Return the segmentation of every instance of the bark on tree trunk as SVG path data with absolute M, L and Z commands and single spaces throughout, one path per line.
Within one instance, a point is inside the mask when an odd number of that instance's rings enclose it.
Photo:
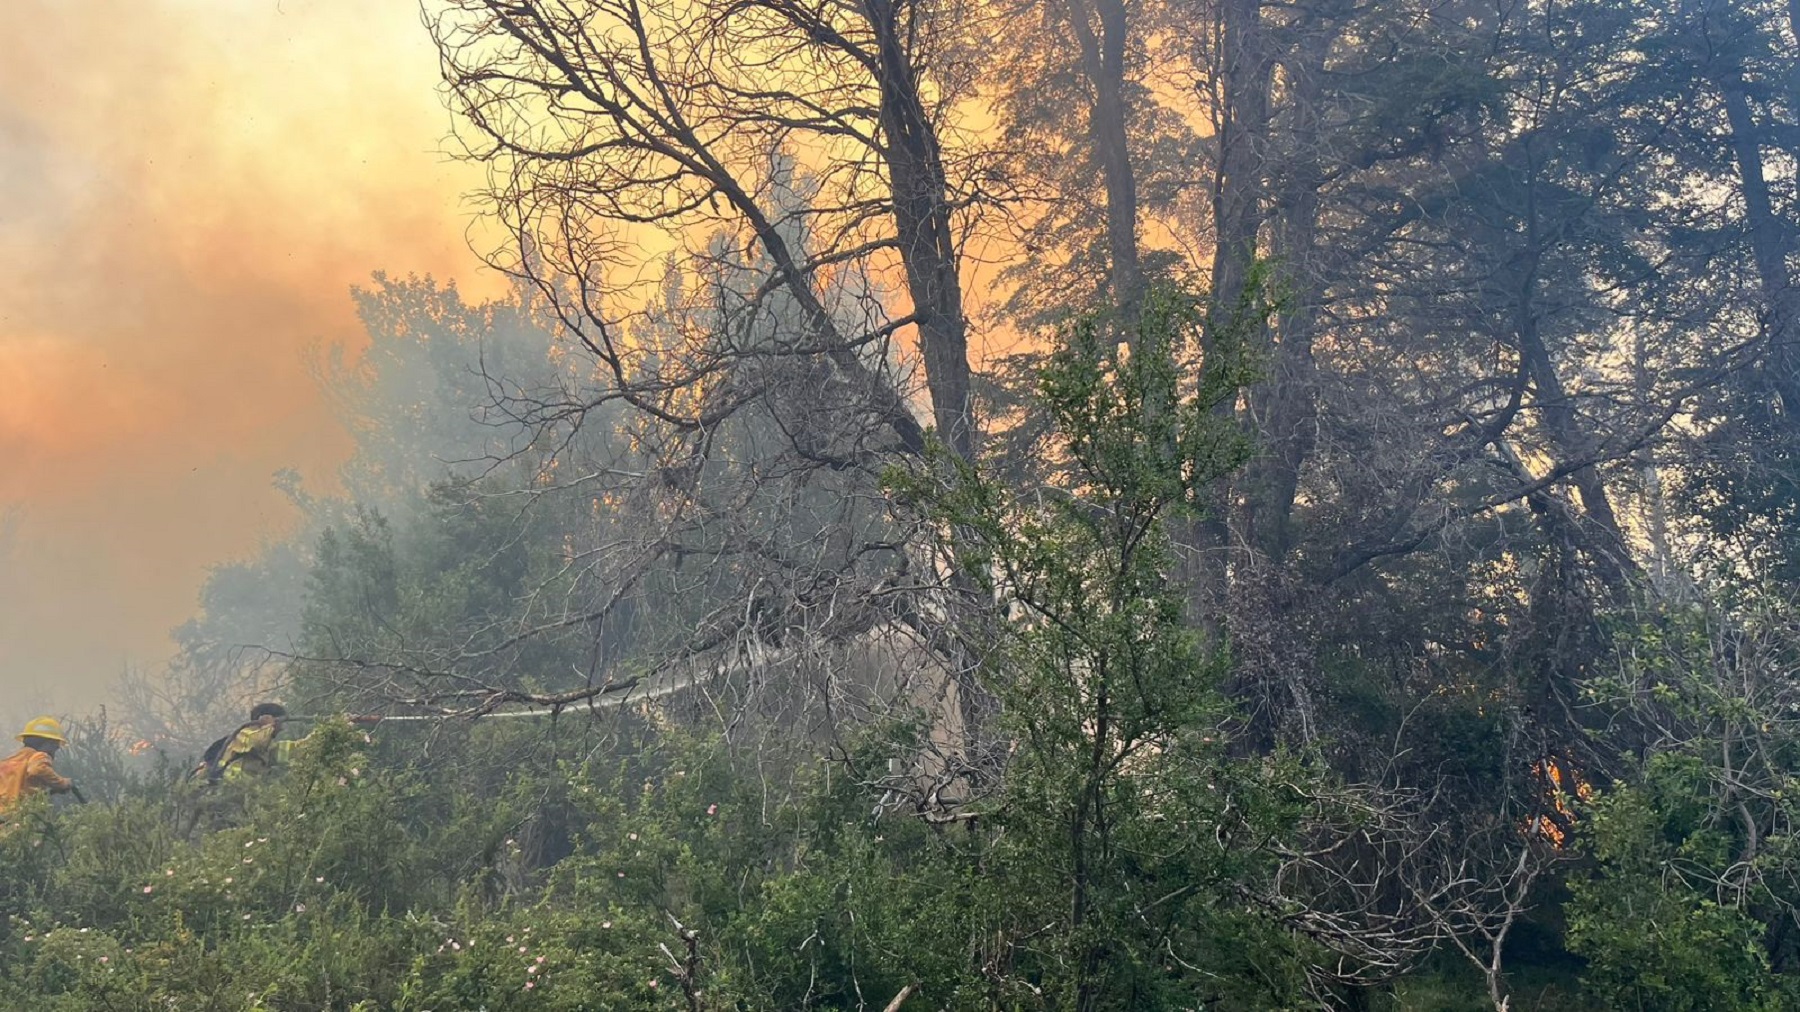
M 1211 327 L 1228 326 L 1246 291 L 1250 271 L 1258 251 L 1258 238 L 1264 219 L 1262 178 L 1269 117 L 1271 62 L 1268 55 L 1266 33 L 1261 22 L 1261 0 L 1222 0 L 1219 66 L 1223 94 L 1216 139 L 1219 155 L 1212 200 L 1215 247 L 1212 268 Z
M 1778 397 L 1789 431 L 1800 431 L 1800 349 L 1795 346 L 1796 307 L 1793 280 L 1786 261 L 1791 243 L 1787 228 L 1775 213 L 1758 129 L 1749 102 L 1742 71 L 1735 67 L 1722 70 L 1714 77 L 1727 113 L 1733 151 L 1738 167 L 1748 234 L 1767 308 L 1766 319 L 1769 353 L 1765 370 Z
M 967 332 L 945 174 L 939 143 L 920 94 L 919 83 L 905 46 L 911 31 L 901 20 L 907 5 L 896 0 L 865 0 L 864 11 L 877 37 L 881 114 L 898 242 L 919 331 L 921 352 L 939 436 L 962 460 L 974 459 L 974 429 L 971 408 Z
M 1125 80 L 1129 22 L 1124 0 L 1068 0 L 1069 13 L 1080 48 L 1082 70 L 1094 92 L 1089 111 L 1089 139 L 1102 170 L 1106 192 L 1106 226 L 1112 296 L 1127 333 L 1138 318 L 1145 286 L 1137 232 L 1138 202 L 1135 174 L 1130 155 Z
M 1210 297 L 1205 328 L 1210 340 L 1240 325 L 1265 216 L 1263 197 L 1264 153 L 1269 116 L 1271 66 L 1259 0 L 1223 0 L 1219 8 L 1218 50 L 1215 61 L 1217 113 L 1215 142 L 1218 153 L 1212 197 L 1212 232 L 1215 238 Z M 1213 498 L 1209 515 L 1182 533 L 1190 561 L 1185 571 L 1196 620 L 1211 628 L 1225 603 L 1230 537 L 1228 522 L 1229 492 L 1223 488 Z M 1236 405 L 1222 404 L 1220 414 L 1232 414 Z
M 1521 278 L 1514 309 L 1515 334 L 1524 365 L 1537 392 L 1540 415 L 1558 457 L 1564 460 L 1579 460 L 1590 450 L 1580 430 L 1580 421 L 1543 339 L 1539 324 L 1536 295 L 1538 270 L 1535 253 Z M 1590 465 L 1573 472 L 1569 477 L 1580 498 L 1586 522 L 1578 533 L 1578 542 L 1594 561 L 1612 599 L 1619 600 L 1640 573 L 1626 542 L 1599 469 Z
M 1274 257 L 1287 297 L 1273 331 L 1271 374 L 1251 400 L 1260 450 L 1248 476 L 1249 504 L 1244 514 L 1245 541 L 1272 564 L 1280 564 L 1293 546 L 1292 516 L 1302 467 L 1313 450 L 1316 409 L 1316 371 L 1312 353 L 1319 314 L 1314 268 L 1322 173 L 1316 153 L 1325 63 L 1335 32 L 1323 25 L 1307 35 L 1288 71 L 1290 133 L 1297 149 L 1287 158 L 1275 203 Z

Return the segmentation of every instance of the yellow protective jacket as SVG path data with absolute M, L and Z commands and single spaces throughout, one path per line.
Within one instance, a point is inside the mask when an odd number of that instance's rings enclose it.
M 233 780 L 248 775 L 264 774 L 287 760 L 297 741 L 278 739 L 276 729 L 273 725 L 247 724 L 235 732 L 219 755 L 218 766 L 220 779 Z
M 239 729 L 228 744 L 219 758 L 224 777 L 233 778 L 246 774 L 256 774 L 266 772 L 276 763 L 276 731 L 273 725 L 266 726 L 251 724 Z
M 0 813 L 9 810 L 29 794 L 45 790 L 55 793 L 67 791 L 73 786 L 72 781 L 58 774 L 54 769 L 50 755 L 27 745 L 0 762 Z

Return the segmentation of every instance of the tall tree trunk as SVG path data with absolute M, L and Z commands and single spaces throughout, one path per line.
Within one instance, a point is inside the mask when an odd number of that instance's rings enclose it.
M 1703 82 L 1717 94 L 1726 113 L 1729 144 L 1737 170 L 1745 228 L 1764 301 L 1763 318 L 1768 349 L 1761 371 L 1780 406 L 1781 424 L 1791 434 L 1800 436 L 1800 348 L 1795 347 L 1800 310 L 1787 260 L 1794 243 L 1793 228 L 1776 213 L 1763 150 L 1765 131 L 1757 124 L 1745 68 L 1739 56 L 1719 50 L 1745 28 L 1738 22 L 1714 19 L 1732 13 L 1732 4 L 1717 5 L 1699 0 L 1684 0 L 1680 7 L 1694 33 L 1691 43 Z M 1788 0 L 1788 29 L 1800 40 L 1800 0 Z M 1789 100 L 1800 100 L 1800 65 L 1794 67 L 1785 83 Z M 1776 47 L 1787 43 L 1776 38 Z
M 1539 330 L 1535 300 L 1536 266 L 1527 271 L 1515 307 L 1515 329 L 1518 346 L 1532 384 L 1537 389 L 1541 419 L 1558 456 L 1565 461 L 1578 460 L 1589 451 L 1577 415 Z M 1595 465 L 1581 467 L 1570 475 L 1585 514 L 1575 541 L 1594 562 L 1611 598 L 1618 602 L 1629 588 L 1639 570 L 1625 541 L 1603 477 Z
M 903 0 L 865 0 L 863 11 L 876 35 L 881 103 L 880 118 L 886 143 L 885 156 L 890 176 L 897 239 L 920 336 L 920 347 L 939 436 L 962 460 L 973 460 L 975 435 L 971 408 L 967 332 L 945 174 L 939 142 L 919 91 L 919 82 L 907 50 L 913 27 L 902 19 L 913 8 Z
M 920 347 L 939 437 L 962 461 L 973 462 L 976 452 L 967 333 L 947 183 L 940 145 L 920 92 L 919 80 L 907 50 L 917 28 L 907 20 L 918 12 L 907 0 L 863 0 L 863 10 L 876 36 L 882 125 L 898 244 L 920 336 Z M 973 662 L 956 663 L 954 678 L 965 758 L 973 768 L 984 769 L 990 719 L 998 710 L 998 700 L 979 683 Z M 958 573 L 952 579 L 965 582 L 967 575 Z
M 1102 171 L 1106 193 L 1106 228 L 1112 298 L 1128 333 L 1138 317 L 1146 282 L 1142 269 L 1138 238 L 1138 204 L 1137 185 L 1129 147 L 1129 107 L 1125 91 L 1130 25 L 1124 0 L 1068 0 L 1068 12 L 1080 47 L 1082 71 L 1094 94 L 1089 110 L 1089 140 Z
M 1247 506 L 1243 514 L 1244 543 L 1256 550 L 1267 563 L 1279 565 L 1293 546 L 1292 516 L 1302 468 L 1313 450 L 1316 413 L 1316 371 L 1313 352 L 1319 309 L 1315 264 L 1322 169 L 1319 156 L 1320 116 L 1326 60 L 1337 31 L 1335 24 L 1319 23 L 1306 32 L 1287 68 L 1290 152 L 1284 157 L 1273 206 L 1275 225 L 1272 238 L 1275 268 L 1283 282 L 1285 299 L 1272 332 L 1270 375 L 1252 396 L 1252 414 L 1259 443 L 1258 454 L 1247 475 Z
M 1786 261 L 1792 244 L 1789 228 L 1776 214 L 1767 176 L 1759 129 L 1751 109 L 1742 70 L 1736 67 L 1720 68 L 1714 79 L 1726 110 L 1744 205 L 1745 223 L 1766 305 L 1765 317 L 1769 350 L 1765 370 L 1780 401 L 1789 431 L 1800 431 L 1800 349 L 1795 346 L 1796 303 L 1792 277 Z
M 1245 323 L 1240 317 L 1252 296 L 1249 287 L 1265 217 L 1263 176 L 1269 117 L 1272 63 L 1259 0 L 1219 0 L 1216 49 L 1213 62 L 1217 159 L 1212 194 L 1212 232 L 1215 242 L 1206 330 L 1209 341 Z M 1197 620 L 1210 625 L 1224 606 L 1231 541 L 1227 515 L 1228 495 L 1223 490 L 1213 497 L 1209 514 L 1183 534 L 1191 560 L 1186 573 Z M 1218 410 L 1229 414 L 1235 407 L 1227 403 Z
M 1214 247 L 1209 328 L 1216 329 L 1235 325 L 1235 315 L 1245 298 L 1251 268 L 1258 254 L 1258 237 L 1265 219 L 1263 177 L 1269 124 L 1272 63 L 1259 0 L 1221 0 L 1218 58 L 1216 62 L 1221 102 L 1215 139 L 1218 155 L 1212 200 Z
M 1514 335 L 1526 373 L 1537 392 L 1540 417 L 1556 457 L 1563 462 L 1576 462 L 1592 450 L 1541 331 L 1538 292 L 1544 252 L 1537 196 L 1537 174 L 1534 167 L 1524 177 L 1526 246 L 1520 261 L 1515 289 L 1511 294 Z M 1588 465 L 1573 472 L 1569 478 L 1580 497 L 1586 521 L 1572 536 L 1594 562 L 1610 596 L 1617 602 L 1627 590 L 1638 569 L 1625 540 L 1602 475 L 1596 466 Z

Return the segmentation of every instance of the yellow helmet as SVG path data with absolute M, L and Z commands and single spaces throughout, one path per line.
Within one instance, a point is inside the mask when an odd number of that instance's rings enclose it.
M 69 742 L 64 735 L 61 723 L 54 716 L 40 716 L 28 722 L 16 737 L 22 742 L 29 737 L 48 739 L 65 745 Z

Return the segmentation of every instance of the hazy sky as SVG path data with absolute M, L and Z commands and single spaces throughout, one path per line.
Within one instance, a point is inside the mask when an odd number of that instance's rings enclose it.
M 494 287 L 467 250 L 468 192 L 479 173 L 444 156 L 450 119 L 436 97 L 436 58 L 411 0 L 12 0 L 0 46 L 0 686 L 14 702 L 79 710 L 101 700 L 127 661 L 152 665 L 169 654 L 168 630 L 189 615 L 208 565 L 246 554 L 291 522 L 269 476 L 287 465 L 327 482 L 348 446 L 307 372 L 308 348 L 359 341 L 347 290 L 378 269 L 448 276 L 477 291 Z

